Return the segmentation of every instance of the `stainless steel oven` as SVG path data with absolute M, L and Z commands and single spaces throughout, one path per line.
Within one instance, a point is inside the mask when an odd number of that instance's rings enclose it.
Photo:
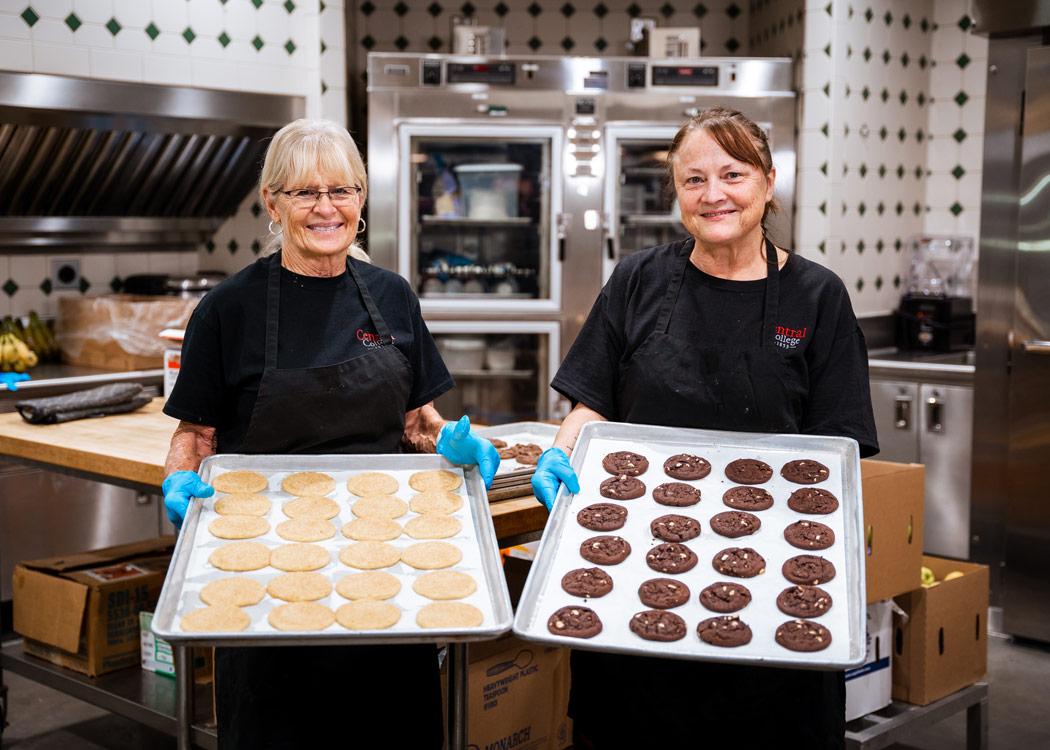
M 568 348 L 615 263 L 630 253 L 686 235 L 662 176 L 667 147 L 676 130 L 695 112 L 718 103 L 742 110 L 771 134 L 781 211 L 775 226 L 775 240 L 790 247 L 795 165 L 794 135 L 795 107 L 790 60 L 731 58 L 656 60 L 637 58 L 505 57 L 494 58 L 376 53 L 369 56 L 368 248 L 376 263 L 398 271 L 414 286 L 429 324 L 485 324 L 488 336 L 510 335 L 513 325 L 554 326 L 559 334 L 541 340 L 552 351 L 552 364 L 534 367 L 529 391 L 543 394 L 529 418 L 555 417 L 567 407 L 545 387 Z M 486 403 L 495 404 L 510 375 L 483 365 L 472 385 Z M 520 408 L 507 403 L 486 411 L 519 414 Z M 485 348 L 496 339 L 481 338 Z

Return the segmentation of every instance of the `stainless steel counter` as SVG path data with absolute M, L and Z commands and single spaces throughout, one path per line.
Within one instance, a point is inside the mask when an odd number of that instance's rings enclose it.
M 974 378 L 974 350 L 943 353 L 904 351 L 893 348 L 875 349 L 869 351 L 869 374 L 872 379 L 904 380 L 909 382 L 936 383 L 972 386 Z

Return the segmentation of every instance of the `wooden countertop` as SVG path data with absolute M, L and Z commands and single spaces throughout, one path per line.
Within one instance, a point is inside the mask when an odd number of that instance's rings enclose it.
M 26 422 L 16 413 L 0 414 L 0 454 L 106 478 L 159 487 L 164 479 L 163 465 L 177 421 L 161 412 L 164 398 L 157 398 L 134 413 L 81 420 L 54 425 L 33 425 Z M 533 496 L 492 502 L 490 506 L 498 539 L 503 539 L 542 530 L 549 513 Z

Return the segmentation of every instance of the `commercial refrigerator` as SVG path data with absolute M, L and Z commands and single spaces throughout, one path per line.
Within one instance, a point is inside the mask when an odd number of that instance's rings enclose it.
M 534 368 L 532 390 L 543 391 L 582 325 L 595 298 L 617 262 L 635 251 L 686 236 L 664 175 L 666 152 L 674 133 L 695 113 L 714 104 L 737 108 L 759 123 L 770 135 L 777 174 L 776 197 L 782 208 L 775 221 L 772 238 L 783 246 L 791 246 L 795 164 L 794 129 L 796 106 L 790 60 L 734 58 L 675 59 L 552 57 L 481 57 L 372 53 L 368 65 L 368 248 L 375 262 L 405 276 L 419 295 L 424 316 L 432 327 L 440 321 L 485 325 L 488 336 L 511 331 L 510 324 L 553 324 L 559 335 L 548 339 L 550 366 Z M 555 394 L 548 394 L 529 415 L 509 403 L 504 410 L 532 419 L 562 416 L 568 405 Z M 487 376 L 474 384 L 482 391 L 505 388 L 504 377 L 483 364 Z

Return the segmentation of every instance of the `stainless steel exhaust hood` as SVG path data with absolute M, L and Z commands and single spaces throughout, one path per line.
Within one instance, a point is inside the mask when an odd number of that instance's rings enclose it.
M 114 82 L 45 75 L 0 72 L 0 253 L 74 246 L 83 251 L 136 247 L 149 250 L 188 249 L 207 239 L 254 189 L 268 139 L 278 128 L 304 114 L 305 100 L 300 97 Z

